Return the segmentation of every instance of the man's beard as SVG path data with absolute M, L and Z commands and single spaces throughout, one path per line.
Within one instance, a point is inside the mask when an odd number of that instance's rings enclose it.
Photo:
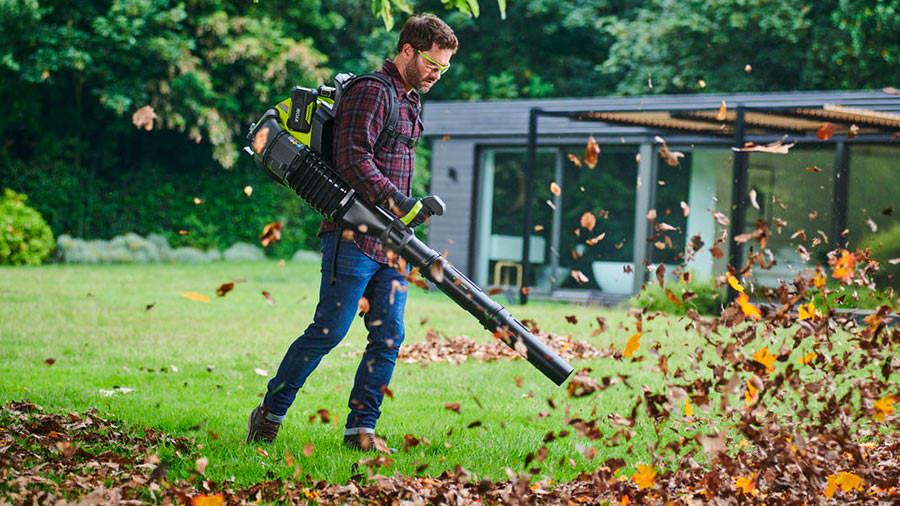
M 407 80 L 409 85 L 418 92 L 423 94 L 430 90 L 435 81 L 425 81 L 416 63 L 416 58 L 407 63 L 405 70 Z

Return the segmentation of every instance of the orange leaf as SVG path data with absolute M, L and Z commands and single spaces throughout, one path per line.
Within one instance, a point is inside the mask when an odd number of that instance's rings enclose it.
M 551 182 L 550 186 L 550 190 L 553 195 L 560 196 L 561 194 L 561 189 L 559 185 L 555 182 Z
M 816 353 L 812 352 L 811 352 L 797 359 L 799 364 L 804 365 L 811 363 L 816 357 Z
M 258 154 L 262 154 L 267 142 L 269 134 L 269 127 L 262 127 L 256 134 L 253 139 L 252 144 L 253 151 Z
M 592 212 L 588 211 L 582 214 L 580 218 L 580 225 L 587 230 L 592 231 L 596 224 L 597 220 L 595 215 Z
M 675 295 L 669 288 L 665 288 L 666 295 L 668 299 L 668 300 L 672 302 L 678 306 L 681 306 L 682 304 Z
M 755 483 L 751 477 L 739 476 L 735 478 L 735 487 L 739 490 L 744 494 L 749 494 L 756 495 L 757 491 Z
M 747 388 L 745 392 L 745 399 L 747 405 L 751 405 L 754 401 L 756 397 L 758 390 L 752 383 L 749 379 L 747 382 Z
M 819 128 L 816 135 L 817 139 L 822 140 L 826 140 L 830 138 L 835 132 L 835 125 L 830 122 L 824 122 Z
M 747 316 L 752 317 L 758 320 L 762 317 L 759 309 L 754 305 L 749 302 L 749 297 L 744 293 L 740 293 L 738 297 L 738 303 L 743 313 Z
M 200 293 L 192 292 L 182 292 L 182 297 L 188 298 L 188 299 L 207 303 L 210 302 L 210 298 Z
M 809 303 L 805 305 L 801 304 L 798 308 L 798 320 L 814 319 L 816 315 L 815 307 L 814 302 L 810 301 Z
M 273 297 L 270 293 L 266 291 L 262 291 L 262 294 L 265 298 L 268 304 L 274 307 L 275 305 L 275 301 Z
M 593 238 L 586 240 L 587 245 L 595 245 L 605 237 L 606 233 L 605 232 Z
M 685 398 L 685 405 L 684 410 L 685 416 L 692 417 L 693 415 L 693 410 L 692 405 L 689 398 Z
M 263 247 L 265 247 L 281 239 L 281 231 L 284 225 L 280 222 L 273 222 L 266 225 L 260 237 L 260 241 Z
M 583 164 L 581 160 L 578 156 L 571 153 L 568 153 L 567 157 L 572 163 L 578 167 L 581 167 L 582 165 Z
M 684 153 L 675 151 L 670 151 L 665 141 L 661 137 L 657 136 L 653 140 L 662 144 L 662 148 L 660 148 L 659 153 L 669 166 L 679 166 L 679 158 L 684 157 Z
M 311 457 L 314 453 L 314 446 L 311 442 L 307 442 L 304 446 L 302 450 L 302 454 L 306 457 Z
M 888 395 L 883 397 L 873 405 L 874 411 L 873 417 L 879 421 L 885 421 L 886 416 L 892 414 L 894 411 L 893 405 L 897 400 L 893 395 Z
M 632 480 L 637 484 L 640 489 L 653 488 L 656 471 L 653 467 L 642 464 L 637 464 L 638 470 L 632 477 Z
M 863 490 L 863 480 L 857 475 L 847 472 L 841 472 L 837 474 L 832 474 L 828 476 L 828 480 L 825 492 L 826 497 L 831 498 L 839 487 L 844 492 L 855 490 Z
M 729 273 L 727 276 L 727 280 L 730 286 L 737 292 L 744 293 L 744 288 L 740 284 L 736 277 Z
M 853 277 L 853 270 L 855 263 L 855 255 L 846 250 L 841 250 L 841 255 L 839 258 L 830 260 L 833 270 L 832 277 L 840 280 L 848 284 L 850 283 Z
M 367 298 L 362 296 L 358 302 L 358 311 L 361 313 L 365 313 L 369 312 L 370 308 L 370 304 Z
M 191 506 L 222 506 L 226 503 L 223 495 L 219 493 L 220 494 L 202 495 L 198 495 L 191 499 Z
M 723 121 L 726 119 L 727 115 L 727 110 L 725 101 L 723 100 L 721 103 L 719 110 L 716 116 L 716 120 L 719 121 Z
M 754 354 L 753 359 L 757 362 L 764 365 L 769 373 L 774 371 L 772 366 L 777 358 L 774 354 L 770 353 L 766 345 L 760 349 Z
M 623 354 L 625 357 L 630 358 L 633 356 L 634 352 L 640 348 L 640 340 L 642 333 L 638 332 L 630 337 L 627 343 Z
M 590 168 L 594 168 L 598 161 L 598 157 L 600 153 L 600 149 L 598 144 L 594 138 L 590 136 L 587 143 L 586 150 L 584 156 L 584 163 Z

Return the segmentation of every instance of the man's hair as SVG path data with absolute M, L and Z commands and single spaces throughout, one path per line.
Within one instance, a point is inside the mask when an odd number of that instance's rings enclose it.
M 458 47 L 458 41 L 453 31 L 443 20 L 432 14 L 428 13 L 410 17 L 404 25 L 400 33 L 397 48 L 398 52 L 402 51 L 403 46 L 408 43 L 415 49 L 425 51 L 429 50 L 434 43 L 441 49 L 451 49 L 455 51 Z

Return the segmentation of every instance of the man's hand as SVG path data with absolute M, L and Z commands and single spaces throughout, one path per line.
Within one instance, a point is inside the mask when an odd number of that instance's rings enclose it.
M 426 199 L 418 199 L 404 195 L 400 192 L 395 192 L 388 200 L 388 204 L 391 211 L 400 218 L 403 223 L 413 228 L 418 226 L 425 222 L 427 218 L 435 214 L 442 214 L 443 209 L 440 209 L 441 212 L 436 212 L 435 206 L 431 205 L 425 205 L 422 201 L 432 197 L 426 197 Z

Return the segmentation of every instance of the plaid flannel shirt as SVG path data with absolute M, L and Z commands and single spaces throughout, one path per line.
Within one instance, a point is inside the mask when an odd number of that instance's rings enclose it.
M 387 118 L 389 107 L 389 93 L 397 93 L 398 119 L 397 129 L 400 133 L 418 141 L 423 132 L 420 95 L 414 90 L 407 91 L 396 67 L 392 61 L 385 60 L 382 69 L 377 72 L 387 77 L 394 85 L 391 91 L 375 80 L 363 80 L 355 84 L 343 95 L 335 113 L 333 166 L 337 171 L 355 191 L 370 203 L 385 204 L 395 190 L 410 196 L 415 150 L 394 139 L 387 139 L 377 152 L 373 152 L 373 147 Z M 388 260 L 381 240 L 375 236 L 353 230 L 355 242 L 361 251 L 376 262 L 387 264 Z M 336 225 L 323 218 L 318 235 L 339 229 Z

